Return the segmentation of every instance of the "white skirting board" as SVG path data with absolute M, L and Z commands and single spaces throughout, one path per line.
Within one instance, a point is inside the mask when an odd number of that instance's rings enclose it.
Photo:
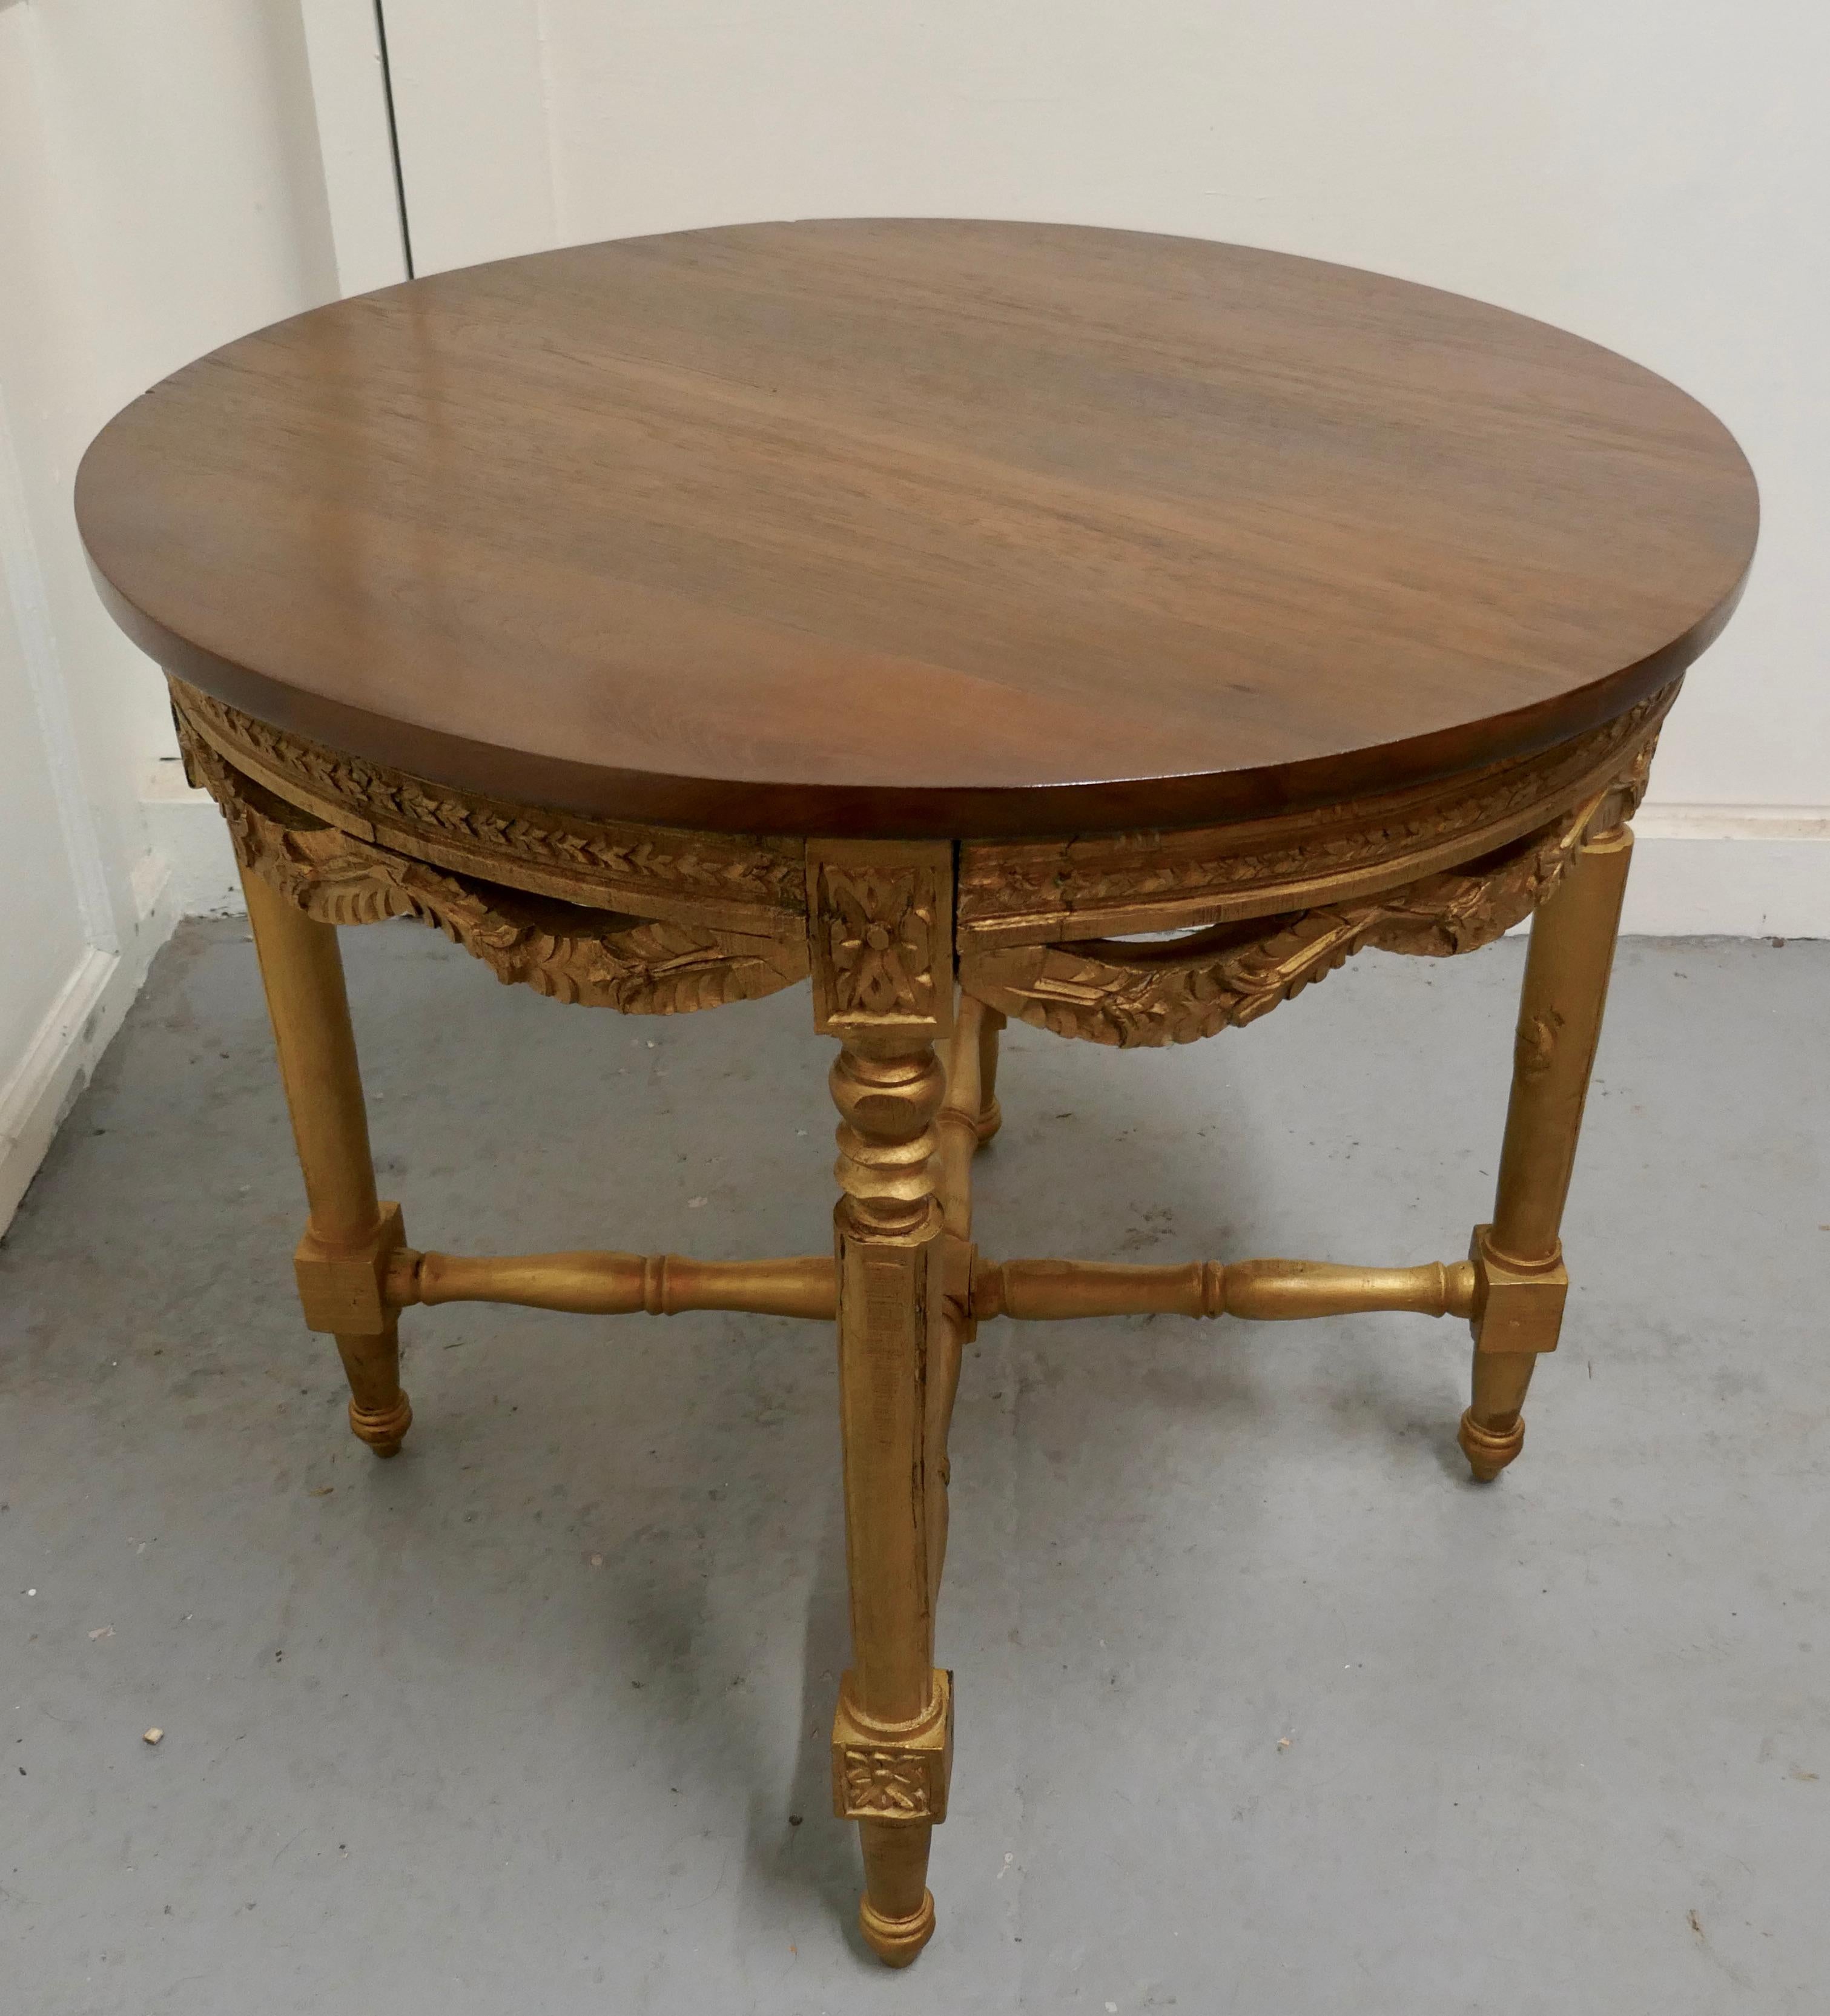
M 1636 848 L 1622 928 L 1639 935 L 1830 938 L 1830 808 L 1647 805 L 1635 821 Z M 244 907 L 226 835 L 207 794 L 188 787 L 175 758 L 160 764 L 143 803 L 151 844 L 171 865 L 171 905 L 178 916 L 241 914 Z
M 144 982 L 152 958 L 170 936 L 180 917 L 171 873 L 160 857 L 149 854 L 133 878 L 140 912 L 131 944 L 121 952 L 86 949 L 16 1067 L 0 1085 L 0 1234 L 3 1234 L 63 1121 L 81 1092 Z

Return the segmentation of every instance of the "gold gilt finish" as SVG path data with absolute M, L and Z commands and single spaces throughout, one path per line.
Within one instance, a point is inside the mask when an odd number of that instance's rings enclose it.
M 1458 1434 L 1475 1478 L 1489 1481 L 1519 1453 L 1531 1369 L 1557 1342 L 1567 1288 L 1559 1233 L 1632 846 L 1628 829 L 1673 686 L 1575 740 L 1438 785 L 1216 829 L 1033 841 L 794 841 L 640 826 L 493 802 L 354 759 L 258 722 L 175 679 L 173 700 L 189 770 L 224 811 L 242 869 L 308 1200 L 296 1269 L 308 1324 L 334 1335 L 350 1381 L 352 1427 L 380 1456 L 395 1453 L 412 1417 L 398 1379 L 399 1309 L 467 1300 L 609 1315 L 719 1309 L 836 1321 L 852 1646 L 832 1726 L 834 1808 L 858 1824 L 865 1872 L 863 1935 L 887 1964 L 907 1965 L 933 1933 L 930 1841 L 948 1811 L 954 1712 L 953 1676 L 935 1665 L 935 1618 L 946 1549 L 949 1430 L 965 1345 L 980 1322 L 1167 1314 L 1275 1321 L 1381 1309 L 1466 1319 L 1475 1337 L 1472 1399 Z M 998 1129 L 997 1038 L 1007 1017 L 1118 1047 L 1184 1042 L 1253 1021 L 1366 948 L 1440 957 L 1482 945 L 1533 916 L 1497 1200 L 1464 1258 L 1381 1268 L 1268 1258 L 1149 1265 L 981 1256 L 973 1240 L 971 1163 Z M 377 1199 L 334 927 L 405 915 L 434 924 L 510 981 L 568 1002 L 666 1014 L 758 997 L 810 977 L 816 1028 L 838 1044 L 830 1078 L 839 1124 L 832 1253 L 739 1262 L 606 1251 L 471 1258 L 409 1247 L 398 1206 Z

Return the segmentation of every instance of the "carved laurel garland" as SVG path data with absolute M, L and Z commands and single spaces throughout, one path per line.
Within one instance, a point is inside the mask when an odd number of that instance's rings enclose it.
M 359 840 L 294 808 L 239 774 L 209 747 L 193 745 L 186 753 L 194 773 L 222 809 L 239 862 L 320 922 L 356 925 L 409 914 L 433 925 L 478 958 L 506 983 L 521 983 L 560 1001 L 646 1013 L 677 1013 L 767 995 L 792 984 L 806 972 L 804 943 L 582 909 L 453 874 Z
M 796 913 L 803 908 L 801 851 L 795 843 L 580 819 L 462 794 L 340 752 L 259 721 L 174 677 L 168 679 L 175 711 L 193 743 L 202 741 L 290 800 L 297 793 L 310 801 L 307 808 L 333 824 L 356 822 L 384 844 L 392 828 L 407 852 L 426 841 L 498 862 L 506 873 L 517 862 L 544 872 L 554 894 L 569 884 L 582 901 L 619 893 L 625 898 L 705 900 Z
M 1542 902 L 1569 864 L 1601 797 L 1594 797 L 1550 826 L 1483 860 L 1371 897 L 1154 944 L 1109 941 L 992 949 L 963 956 L 960 975 L 965 991 L 1003 1013 L 1055 1033 L 1119 1047 L 1158 1046 L 1194 1040 L 1251 1022 L 1368 947 L 1434 957 L 1474 950 L 1501 935 Z M 1634 804 L 1644 775 L 1641 764 L 1616 787 Z
M 1010 943 L 1025 935 L 1059 939 L 1072 923 L 1112 919 L 1108 927 L 1133 931 L 1195 920 L 1176 912 L 1256 916 L 1351 893 L 1338 887 L 1344 880 L 1377 883 L 1381 869 L 1433 868 L 1510 841 L 1546 822 L 1580 796 L 1587 797 L 1620 768 L 1625 752 L 1640 744 L 1635 762 L 1648 761 L 1658 725 L 1677 696 L 1676 682 L 1601 727 L 1536 757 L 1509 759 L 1476 775 L 1399 794 L 1213 829 L 1140 832 L 1048 842 L 969 842 L 961 846 L 958 902 L 962 943 Z

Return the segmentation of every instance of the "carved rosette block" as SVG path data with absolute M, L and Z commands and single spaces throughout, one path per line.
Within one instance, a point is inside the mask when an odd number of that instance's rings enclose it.
M 946 1816 L 953 1751 L 953 1692 L 951 1672 L 937 1669 L 931 1676 L 932 1696 L 926 1711 L 911 1724 L 888 1726 L 870 1719 L 857 1708 L 854 1674 L 848 1671 L 842 1678 L 832 1738 L 833 1794 L 835 1813 L 841 1819 L 892 1823 L 942 1822 Z
M 831 841 L 810 844 L 807 853 L 809 952 L 816 1028 L 848 1042 L 860 1037 L 879 1049 L 901 1037 L 931 1042 L 949 1032 L 953 1020 L 953 851 L 946 843 Z

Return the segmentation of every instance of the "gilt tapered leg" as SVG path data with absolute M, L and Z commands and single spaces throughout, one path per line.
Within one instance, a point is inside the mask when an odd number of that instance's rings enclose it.
M 398 1208 L 377 1200 L 362 1088 L 335 927 L 309 917 L 252 872 L 243 877 L 308 1207 L 308 1226 L 294 1259 L 308 1326 L 333 1335 L 349 1382 L 351 1430 L 380 1456 L 396 1455 L 412 1420 L 410 1406 L 398 1381 L 398 1317 L 384 1293 L 388 1255 L 403 1241 Z
M 1567 1287 L 1559 1235 L 1592 1066 L 1599 1038 L 1633 841 L 1619 794 L 1612 794 L 1597 812 L 1572 863 L 1533 920 L 1522 986 L 1511 1089 L 1492 1225 L 1476 1228 L 1472 1257 L 1478 1269 L 1472 1402 L 1463 1417 L 1458 1438 L 1476 1480 L 1490 1481 L 1518 1455 L 1524 1438 L 1523 1403 L 1537 1356 L 1556 1347 Z
M 1000 1034 L 1006 1025 L 1006 1017 L 997 1010 L 985 1006 L 978 1032 L 980 1107 L 975 1126 L 979 1145 L 989 1143 L 1001 1127 L 1001 1110 L 996 1094 Z

